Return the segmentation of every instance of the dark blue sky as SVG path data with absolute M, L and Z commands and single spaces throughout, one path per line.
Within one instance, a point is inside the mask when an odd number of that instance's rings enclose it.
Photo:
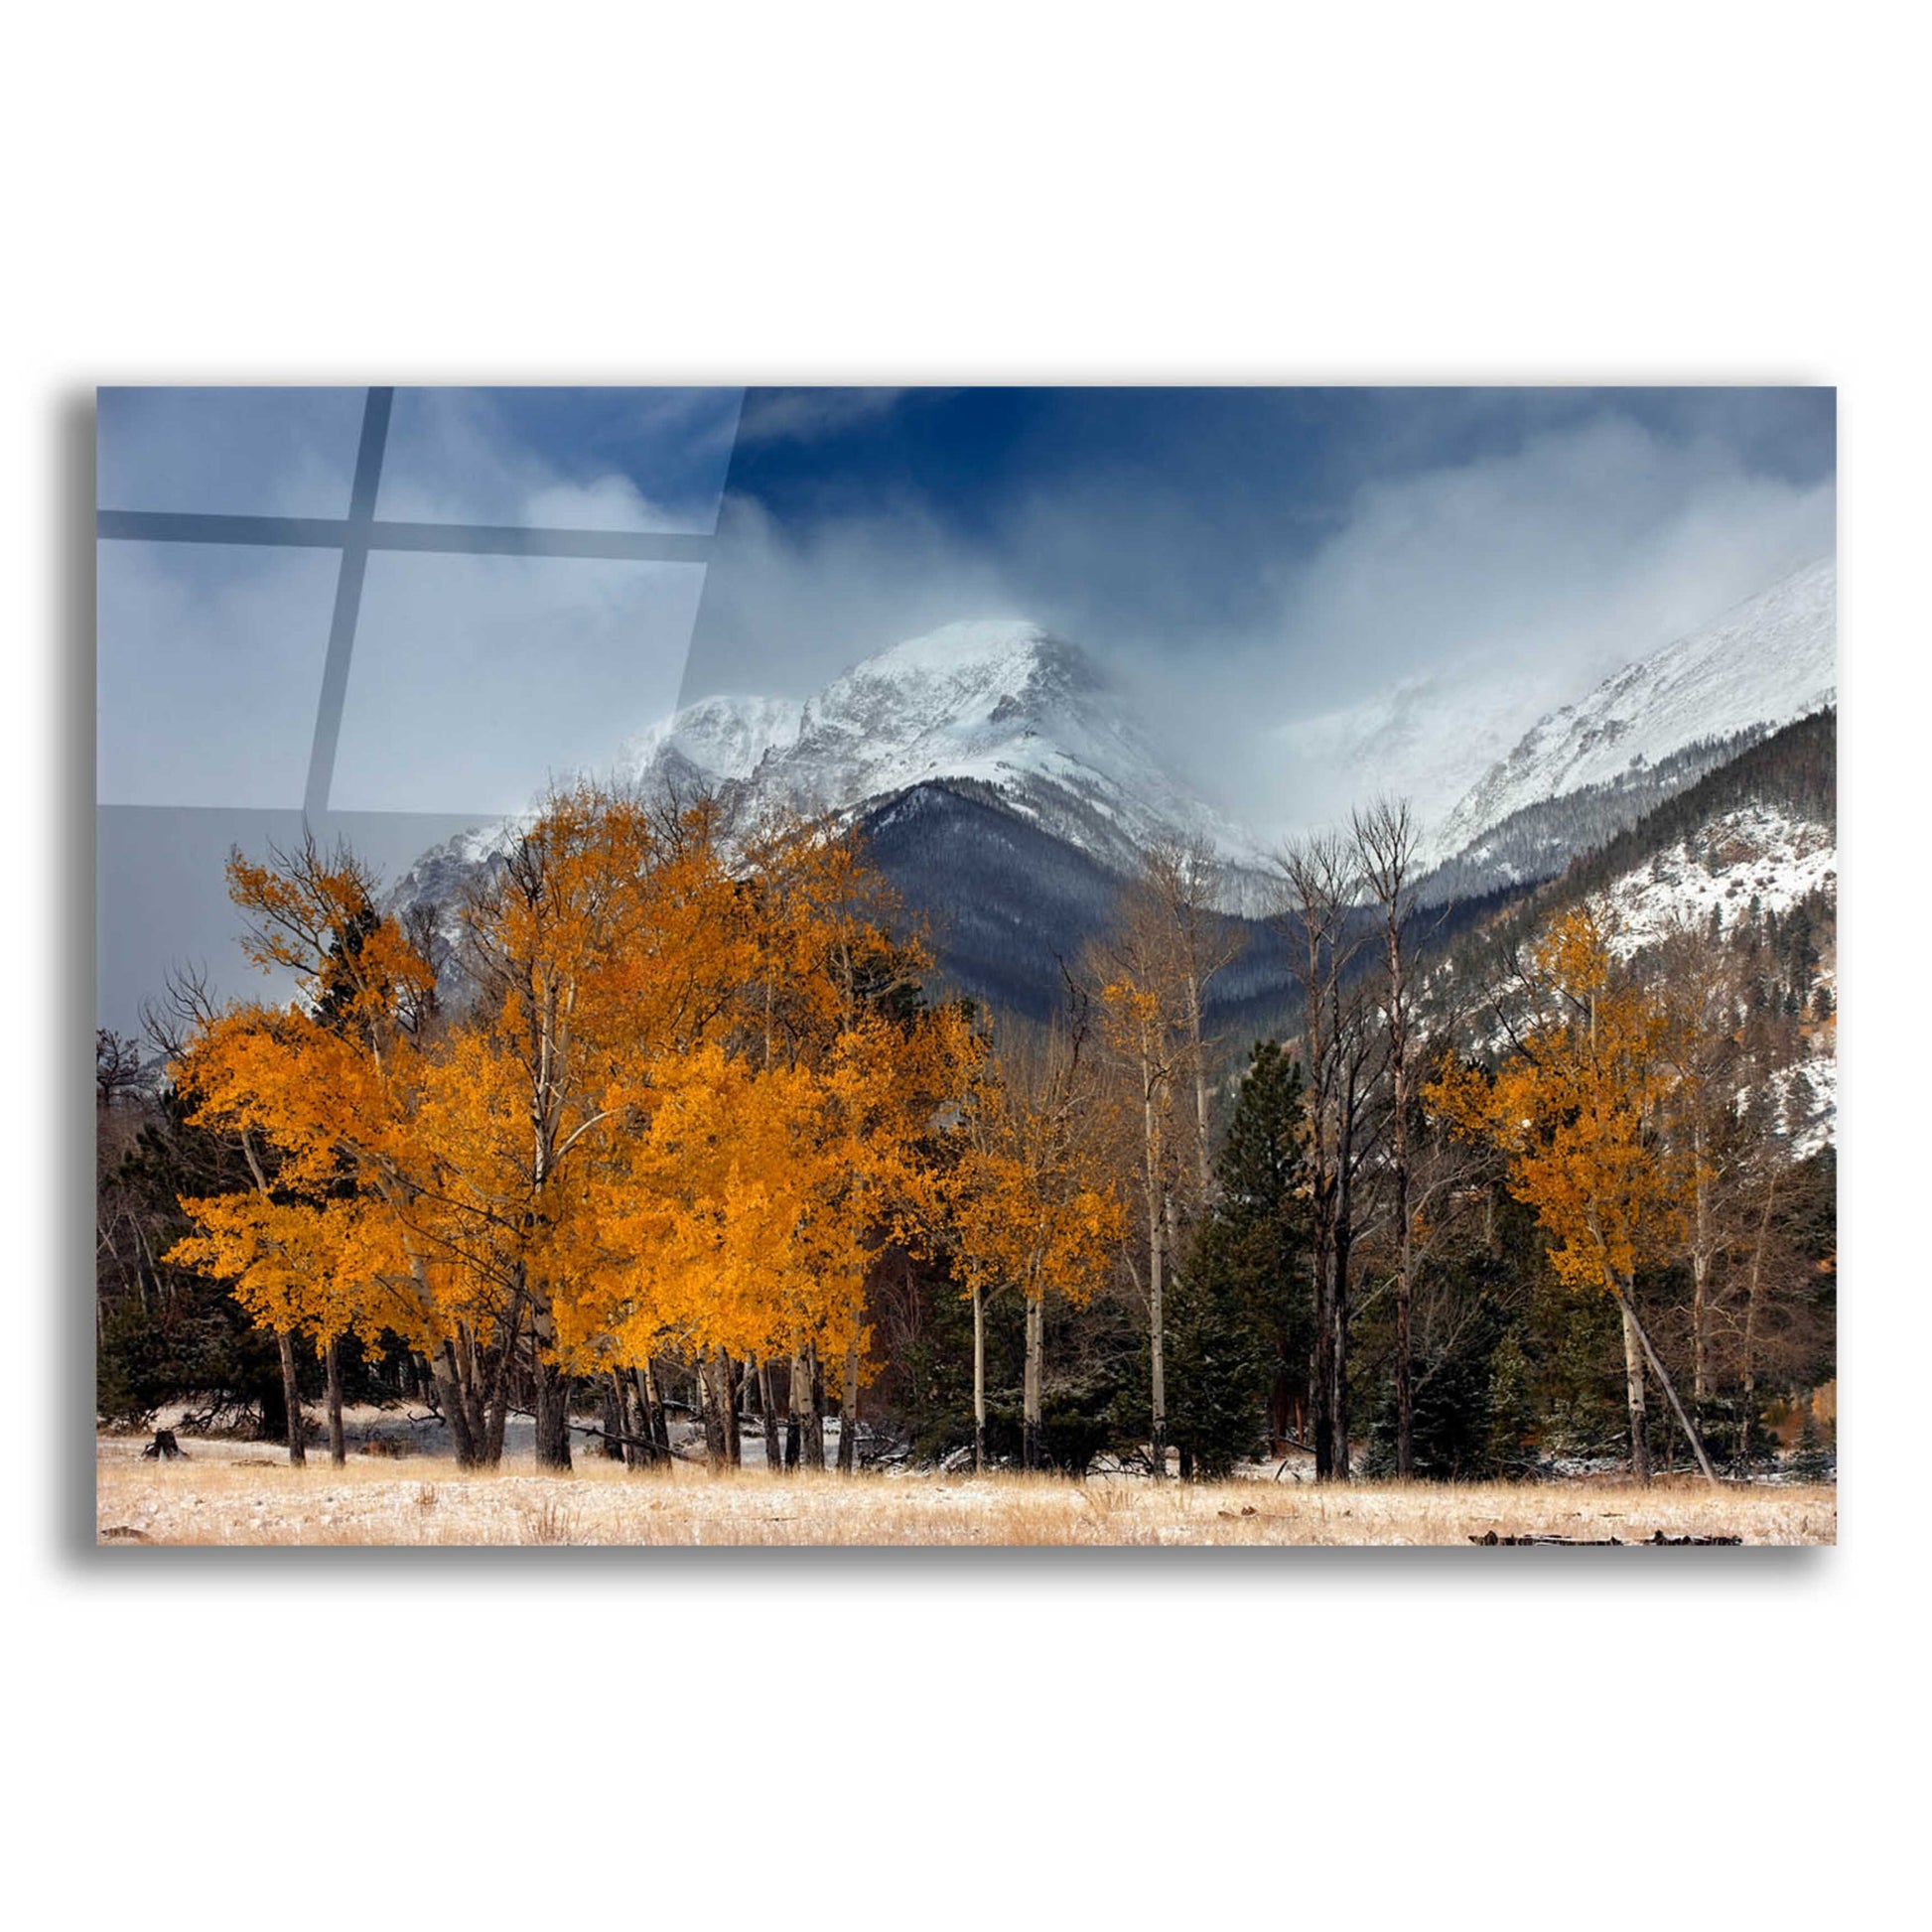
M 1611 411 L 1627 416 L 1673 444 L 1715 438 L 1755 469 L 1797 483 L 1830 474 L 1835 462 L 1835 392 L 1829 389 L 1380 388 L 1033 388 L 748 391 L 728 488 L 758 497 L 781 518 L 808 520 L 854 512 L 897 495 L 917 494 L 970 535 L 997 533 L 1008 502 L 1021 491 L 1110 484 L 1184 494 L 1232 535 L 1272 527 L 1276 517 L 1304 518 L 1310 531 L 1340 521 L 1352 491 L 1371 480 L 1520 450 L 1526 438 Z M 760 437 L 758 426 L 794 400 L 809 405 L 816 432 Z
M 726 488 L 720 549 L 702 604 L 684 695 L 775 687 L 799 696 L 859 656 L 952 617 L 1018 615 L 1048 622 L 1143 678 L 1199 674 L 1223 701 L 1226 673 L 1263 688 L 1271 724 L 1361 706 L 1388 684 L 1465 668 L 1471 657 L 1532 653 L 1556 675 L 1530 679 L 1529 696 L 1567 695 L 1708 618 L 1831 546 L 1836 392 L 1813 388 L 1056 388 L 747 391 Z
M 1245 554 L 1256 567 L 1307 554 L 1346 519 L 1353 494 L 1366 483 L 1520 452 L 1527 441 L 1608 414 L 1626 417 L 1673 447 L 1715 443 L 1755 472 L 1800 485 L 1830 475 L 1835 465 L 1835 392 L 1828 389 L 1033 388 L 748 392 L 727 488 L 760 501 L 779 521 L 796 528 L 916 500 L 967 541 L 996 541 L 1016 499 L 1044 492 L 1157 496 L 1186 503 L 1224 557 Z M 759 425 L 796 401 L 814 432 L 760 436 Z

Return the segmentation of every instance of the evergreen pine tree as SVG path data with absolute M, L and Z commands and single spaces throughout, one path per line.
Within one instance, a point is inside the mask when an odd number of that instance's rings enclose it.
M 1491 1358 L 1488 1407 L 1485 1422 L 1485 1472 L 1515 1477 L 1534 1473 L 1537 1465 L 1536 1435 L 1538 1420 L 1535 1403 L 1532 1365 L 1514 1328 L 1503 1336 Z
M 1824 1482 L 1836 1480 L 1836 1455 L 1826 1442 L 1811 1405 L 1807 1404 L 1798 1444 L 1787 1462 L 1787 1468 L 1793 1477 L 1806 1482 Z
M 1299 1398 L 1305 1400 L 1312 1338 L 1306 1208 L 1303 1198 L 1305 1114 L 1301 1071 L 1276 1040 L 1256 1043 L 1216 1167 L 1214 1195 L 1178 1283 L 1169 1322 L 1170 1374 L 1169 1437 L 1200 1475 L 1223 1473 L 1233 1462 L 1262 1449 L 1269 1434 L 1285 1435 Z

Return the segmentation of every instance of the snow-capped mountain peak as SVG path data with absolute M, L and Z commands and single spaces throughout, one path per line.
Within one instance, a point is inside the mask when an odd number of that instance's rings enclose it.
M 962 693 L 991 690 L 1011 691 L 1032 683 L 1051 667 L 1072 668 L 1097 684 L 1097 674 L 1085 654 L 1036 623 L 1023 619 L 966 620 L 889 646 L 844 673 L 831 689 L 850 682 L 883 680 L 907 684 L 929 681 Z
M 854 811 L 921 784 L 939 782 L 982 787 L 1013 810 L 1117 870 L 1131 871 L 1151 841 L 1199 835 L 1237 866 L 1260 863 L 1251 839 L 1213 812 L 1165 766 L 1134 721 L 1121 695 L 1083 649 L 1027 619 L 960 621 L 888 647 L 849 668 L 800 705 L 740 699 L 705 701 L 633 741 L 625 770 L 637 778 L 672 771 L 680 760 L 739 788 L 743 798 L 815 813 Z
M 1249 894 L 1265 858 L 1250 836 L 1220 816 L 1167 768 L 1139 728 L 1123 696 L 1084 650 L 1030 620 L 1002 619 L 957 622 L 883 649 L 850 667 L 808 699 L 719 695 L 702 699 L 629 738 L 621 749 L 612 773 L 621 783 L 701 782 L 756 815 L 761 806 L 856 817 L 925 785 L 948 786 L 1019 816 L 1118 873 L 1133 873 L 1153 843 L 1201 838 L 1225 862 L 1230 901 Z M 513 820 L 461 836 L 417 863 L 414 887 L 448 889 L 464 866 L 483 863 L 513 839 Z

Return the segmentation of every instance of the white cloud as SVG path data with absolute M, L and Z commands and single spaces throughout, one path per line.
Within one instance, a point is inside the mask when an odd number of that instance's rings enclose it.
M 913 505 L 889 514 L 838 517 L 795 532 L 779 527 L 758 500 L 730 498 L 721 521 L 720 560 L 709 569 L 700 633 L 684 686 L 684 702 L 720 693 L 805 697 L 858 660 L 904 638 L 963 618 L 1047 615 L 1016 600 L 1011 574 L 996 558 L 955 542 L 937 521 Z
M 710 529 L 716 508 L 715 496 L 686 506 L 653 499 L 613 463 L 600 468 L 589 450 L 571 473 L 511 434 L 486 390 L 416 388 L 397 391 L 376 511 L 385 520 L 646 531 Z M 648 409 L 644 441 L 657 440 L 681 461 L 688 455 L 693 427 L 715 434 L 714 424 L 689 421 L 690 409 L 674 406 Z M 669 392 L 703 404 L 716 391 Z
M 815 440 L 881 419 L 890 412 L 908 391 L 900 387 L 827 388 L 787 388 L 754 392 L 748 398 L 738 429 L 739 441 L 749 444 Z
M 1447 803 L 1546 711 L 1581 696 L 1615 669 L 1655 651 L 1833 546 L 1836 493 L 1831 481 L 1803 487 L 1750 474 L 1716 442 L 1670 443 L 1622 417 L 1606 416 L 1531 439 L 1520 451 L 1364 487 L 1341 530 L 1287 587 L 1278 635 L 1252 657 L 1254 682 L 1272 698 L 1276 766 L 1256 773 L 1252 811 L 1292 827 L 1342 814 L 1365 792 L 1390 783 L 1430 802 Z M 1361 761 L 1378 745 L 1395 762 L 1380 773 Z

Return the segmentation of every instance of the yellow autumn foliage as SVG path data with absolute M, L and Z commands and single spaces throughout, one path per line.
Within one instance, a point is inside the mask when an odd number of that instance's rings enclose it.
M 250 1193 L 183 1202 L 197 1229 L 173 1257 L 224 1280 L 263 1325 L 325 1337 L 390 1329 L 467 1377 L 483 1353 L 520 1338 L 572 1372 L 644 1363 L 661 1347 L 746 1358 L 863 1349 L 866 1277 L 881 1244 L 911 1223 L 970 1053 L 964 1018 L 916 997 L 927 954 L 887 934 L 891 903 L 853 841 L 804 820 L 769 826 L 729 847 L 712 805 L 660 806 L 580 786 L 561 792 L 461 908 L 462 943 L 477 998 L 464 1014 L 436 1016 L 434 975 L 394 919 L 376 914 L 360 868 L 307 848 L 272 865 L 232 862 L 230 892 L 251 922 L 251 956 L 295 975 L 299 999 L 287 1009 L 239 1006 L 207 1020 L 178 1069 L 200 1124 L 240 1138 L 257 1176 Z
M 1493 1075 L 1470 1065 L 1449 1064 L 1425 1090 L 1423 1102 L 1466 1137 L 1498 1148 L 1506 1159 L 1511 1193 L 1537 1211 L 1558 1276 L 1572 1287 L 1611 1289 L 1672 1240 L 1686 1187 L 1685 1157 L 1664 1132 L 1666 1108 L 1681 1095 L 1685 1076 L 1674 1062 L 1671 1012 L 1617 965 L 1598 916 L 1587 905 L 1565 915 L 1537 947 L 1523 987 L 1526 1008 L 1514 1049 Z

